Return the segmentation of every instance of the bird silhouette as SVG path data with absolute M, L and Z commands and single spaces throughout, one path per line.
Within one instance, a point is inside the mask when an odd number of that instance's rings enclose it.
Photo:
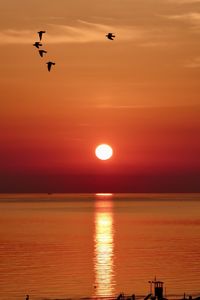
M 36 42 L 32 45 L 39 49 L 40 45 L 41 46 L 43 45 L 39 42 Z
M 40 31 L 38 32 L 40 40 L 42 39 L 42 35 L 47 32 L 45 31 Z
M 55 63 L 50 61 L 46 63 L 47 65 L 48 71 L 50 72 L 52 65 L 55 65 Z
M 43 55 L 47 53 L 47 51 L 42 49 L 40 50 L 38 50 L 40 56 L 43 57 Z
M 109 33 L 105 36 L 109 39 L 112 40 L 114 40 L 115 36 L 115 35 L 112 34 L 114 33 Z

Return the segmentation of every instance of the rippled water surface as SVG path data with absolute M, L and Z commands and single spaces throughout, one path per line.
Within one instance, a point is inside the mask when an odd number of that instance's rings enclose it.
M 101 194 L 93 195 L 53 195 L 0 195 L 0 299 L 5 300 L 24 299 L 26 294 L 29 294 L 31 299 L 57 298 L 72 298 L 96 296 L 114 296 L 121 292 L 128 294 L 145 295 L 149 292 L 149 281 L 155 278 L 165 281 L 166 295 L 183 295 L 183 291 L 187 294 L 200 295 L 200 195 L 179 195 L 171 194 L 155 195 L 151 194 L 145 195 L 130 194 L 112 195 Z

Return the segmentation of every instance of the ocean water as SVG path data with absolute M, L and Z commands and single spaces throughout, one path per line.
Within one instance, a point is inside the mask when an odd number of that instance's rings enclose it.
M 200 195 L 196 194 L 71 194 L 34 195 L 0 195 L 0 300 L 14 300 L 25 299 L 25 295 L 29 294 L 31 299 L 56 299 L 115 296 L 122 292 L 138 296 L 147 295 L 150 290 L 149 281 L 156 279 L 164 282 L 164 294 L 170 298 L 182 298 L 184 291 L 188 295 L 200 295 Z

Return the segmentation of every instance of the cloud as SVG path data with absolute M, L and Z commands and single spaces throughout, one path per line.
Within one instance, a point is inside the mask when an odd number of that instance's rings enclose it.
M 198 106 L 195 104 L 180 104 L 176 103 L 170 104 L 162 104 L 158 103 L 160 104 L 144 104 L 126 105 L 119 105 L 113 104 L 115 105 L 109 104 L 104 104 L 96 105 L 94 106 L 98 109 L 113 109 L 120 110 L 125 109 L 123 110 L 138 109 L 147 109 L 164 108 L 169 108 L 186 107 L 191 107 Z
M 132 40 L 136 40 L 140 39 L 144 35 L 144 31 L 139 29 L 128 26 L 111 26 L 103 24 L 85 22 L 79 20 L 77 26 L 57 25 L 52 25 L 52 28 L 55 34 L 54 36 L 49 36 L 50 42 L 65 43 L 71 42 L 74 43 L 100 42 L 105 41 L 105 34 L 108 32 L 114 32 L 117 36 L 117 40 L 124 41 Z
M 0 31 L 0 44 L 22 44 L 33 43 L 34 39 L 33 34 L 33 32 L 29 30 L 20 30 L 6 29 L 8 30 L 4 30 Z
M 168 2 L 182 4 L 190 4 L 199 3 L 200 1 L 200 0 L 168 0 Z
M 145 36 L 148 36 L 146 31 L 135 27 L 129 26 L 112 26 L 103 24 L 91 23 L 79 20 L 75 26 L 62 25 L 48 24 L 48 28 L 47 33 L 45 36 L 45 42 L 47 39 L 49 44 L 70 43 L 80 43 L 101 42 L 105 42 L 105 34 L 108 32 L 112 32 L 116 33 L 117 37 L 117 41 L 134 41 L 144 39 Z M 29 30 L 17 30 L 9 29 L 0 31 L 0 44 L 29 44 L 34 42 L 36 38 L 36 32 Z
M 190 68 L 200 68 L 200 57 L 196 57 L 196 58 L 185 64 L 185 67 Z
M 175 20 L 185 21 L 191 23 L 191 24 L 196 26 L 200 26 L 200 13 L 196 12 L 190 12 L 192 13 L 188 13 L 177 15 L 172 15 L 167 17 L 168 19 Z

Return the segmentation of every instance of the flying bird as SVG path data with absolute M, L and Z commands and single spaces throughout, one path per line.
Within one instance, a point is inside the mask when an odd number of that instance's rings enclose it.
M 109 33 L 105 36 L 109 39 L 112 40 L 114 40 L 115 36 L 115 35 L 112 34 L 114 33 Z
M 38 32 L 40 40 L 42 39 L 42 35 L 47 32 L 45 31 L 40 31 Z
M 47 51 L 42 49 L 43 50 L 38 50 L 39 52 L 39 54 L 42 58 L 43 56 L 43 55 L 47 53 Z
M 52 65 L 55 65 L 55 63 L 50 61 L 46 63 L 47 65 L 48 71 L 50 72 Z
M 39 49 L 40 45 L 41 46 L 43 45 L 39 42 L 36 42 L 32 45 Z

